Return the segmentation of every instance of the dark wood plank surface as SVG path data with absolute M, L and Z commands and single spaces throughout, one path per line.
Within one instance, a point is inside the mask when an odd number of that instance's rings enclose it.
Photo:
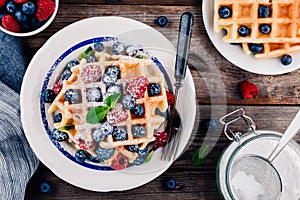
M 53 23 L 44 31 L 40 34 L 22 39 L 26 49 L 26 55 L 29 61 L 46 40 L 62 28 L 81 19 L 97 16 L 109 16 L 113 15 L 131 18 L 147 24 L 164 34 L 176 47 L 180 15 L 185 11 L 189 11 L 195 16 L 189 61 L 189 65 L 195 84 L 198 104 L 197 123 L 201 127 L 193 132 L 194 137 L 187 151 L 164 173 L 154 180 L 140 187 L 128 191 L 118 192 L 100 193 L 84 190 L 71 185 L 56 177 L 48 168 L 41 164 L 27 186 L 25 199 L 141 199 L 205 199 L 214 200 L 221 199 L 217 189 L 216 180 L 216 168 L 218 159 L 224 149 L 229 143 L 228 139 L 222 134 L 218 137 L 212 136 L 211 140 L 218 141 L 204 164 L 197 167 L 192 167 L 191 162 L 192 154 L 202 143 L 206 133 L 202 126 L 203 120 L 211 117 L 218 118 L 224 114 L 223 109 L 229 112 L 238 108 L 243 107 L 246 111 L 256 122 L 258 129 L 284 131 L 298 110 L 300 99 L 300 71 L 298 70 L 284 75 L 272 76 L 259 75 L 247 72 L 238 68 L 226 60 L 222 56 L 214 47 L 208 37 L 203 23 L 201 1 L 197 0 L 176 0 L 162 1 L 156 0 L 148 1 L 144 0 L 138 1 L 128 0 L 112 2 L 102 0 L 96 1 L 88 0 L 83 3 L 79 0 L 61 0 L 58 13 Z M 245 100 L 240 96 L 237 85 L 243 80 L 247 80 L 256 84 L 260 90 L 260 94 L 253 99 Z M 162 181 L 167 177 L 174 177 L 178 183 L 184 186 L 181 190 L 167 191 L 162 188 Z M 53 187 L 53 191 L 49 194 L 42 194 L 39 190 L 39 186 L 42 181 L 49 181 Z M 155 20 L 160 14 L 168 17 L 169 21 L 168 25 L 162 28 L 156 25 Z M 219 125 L 216 135 L 220 134 L 223 126 Z M 294 139 L 300 143 L 300 134 Z

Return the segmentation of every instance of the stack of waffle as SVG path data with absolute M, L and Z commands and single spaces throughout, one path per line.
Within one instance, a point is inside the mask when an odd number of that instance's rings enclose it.
M 263 44 L 263 50 L 255 54 L 255 57 L 261 59 L 266 59 L 294 53 L 300 51 L 300 0 L 225 0 L 215 0 L 214 9 L 214 31 L 219 32 L 224 28 L 227 32 L 223 39 L 224 43 L 241 43 L 243 50 L 248 54 L 252 53 L 251 52 L 248 44 Z M 219 13 L 219 9 L 225 6 L 231 10 L 230 17 L 222 18 Z M 243 37 L 239 35 L 238 30 L 242 26 L 247 26 L 251 32 L 248 35 Z M 258 28 L 263 24 L 269 24 L 272 30 L 267 34 L 263 34 Z M 269 9 L 269 15 L 262 17 L 259 14 L 259 10 L 262 5 Z
M 100 69 L 102 77 L 108 66 L 118 66 L 120 75 L 115 85 L 121 86 L 122 90 L 126 92 L 126 86 L 129 81 L 137 77 L 146 77 L 150 83 L 156 83 L 160 85 L 161 91 L 159 95 L 153 96 L 148 96 L 148 92 L 146 91 L 143 98 L 138 98 L 136 103 L 144 107 L 144 114 L 140 117 L 135 116 L 128 110 L 124 110 L 128 116 L 126 120 L 114 123 L 113 126 L 120 126 L 125 128 L 127 132 L 127 138 L 121 141 L 113 139 L 112 135 L 108 135 L 98 145 L 102 148 L 110 149 L 115 148 L 114 154 L 108 159 L 103 161 L 109 166 L 115 158 L 120 154 L 126 157 L 131 164 L 139 154 L 130 151 L 125 147 L 128 145 L 138 145 L 139 149 L 143 149 L 151 142 L 155 140 L 154 133 L 157 128 L 165 121 L 165 118 L 157 114 L 156 109 L 160 109 L 160 112 L 165 112 L 168 106 L 165 88 L 164 76 L 160 71 L 158 67 L 153 63 L 151 59 L 141 59 L 128 56 L 122 56 L 112 55 L 105 53 L 96 53 L 98 62 L 88 64 L 84 58 L 79 65 L 72 67 L 72 75 L 68 80 L 64 80 L 62 89 L 48 109 L 49 114 L 58 111 L 62 113 L 62 121 L 54 124 L 55 128 L 72 125 L 74 128 L 65 131 L 69 134 L 69 141 L 78 149 L 82 148 L 78 144 L 78 138 L 80 138 L 87 144 L 92 144 L 93 140 L 91 135 L 94 130 L 100 128 L 102 122 L 91 124 L 87 122 L 86 117 L 88 111 L 92 108 L 105 105 L 105 101 L 97 102 L 91 102 L 87 101 L 86 93 L 89 88 L 101 88 L 102 96 L 104 97 L 108 87 L 101 81 L 88 83 L 82 80 L 81 73 L 84 68 L 89 65 L 93 65 Z M 70 89 L 75 89 L 80 93 L 81 99 L 81 103 L 72 104 L 65 100 L 65 92 Z M 132 125 L 143 125 L 146 129 L 146 135 L 139 137 L 134 137 L 132 133 Z M 96 157 L 95 149 L 95 145 L 84 146 L 88 152 Z

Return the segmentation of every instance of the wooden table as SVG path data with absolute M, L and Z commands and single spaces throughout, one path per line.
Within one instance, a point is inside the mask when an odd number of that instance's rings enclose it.
M 109 16 L 113 15 L 131 18 L 149 25 L 161 32 L 176 46 L 180 15 L 187 10 L 194 15 L 194 23 L 189 64 L 195 84 L 199 110 L 197 116 L 197 120 L 200 128 L 193 132 L 195 137 L 188 149 L 167 171 L 154 180 L 138 188 L 122 192 L 97 193 L 81 189 L 67 183 L 58 178 L 47 168 L 42 163 L 27 186 L 26 199 L 145 199 L 209 199 L 214 200 L 221 199 L 216 184 L 216 168 L 218 159 L 224 148 L 230 143 L 222 133 L 220 137 L 211 136 L 210 140 L 217 143 L 208 156 L 205 163 L 197 167 L 191 166 L 191 158 L 194 152 L 203 142 L 206 132 L 201 125 L 205 119 L 212 117 L 217 118 L 226 113 L 220 112 L 225 108 L 228 112 L 243 107 L 249 116 L 253 118 L 256 123 L 258 129 L 264 129 L 284 131 L 298 110 L 300 91 L 300 70 L 287 74 L 275 76 L 269 76 L 253 74 L 240 69 L 229 62 L 216 50 L 209 39 L 204 26 L 202 16 L 202 0 L 170 0 L 166 1 L 156 0 L 141 0 L 137 1 L 129 0 L 121 0 L 114 3 L 106 0 L 88 0 L 84 1 L 80 0 L 60 0 L 59 11 L 53 23 L 44 31 L 37 35 L 23 39 L 29 61 L 35 53 L 44 43 L 50 37 L 59 30 L 72 23 L 85 18 L 97 16 Z M 243 100 L 238 90 L 238 83 L 247 80 L 256 84 L 261 93 L 253 99 Z M 163 189 L 161 181 L 168 177 L 176 178 L 178 184 L 182 184 L 185 187 L 179 190 L 167 191 Z M 39 190 L 39 186 L 42 181 L 48 181 L 53 185 L 53 191 L 49 194 L 42 194 Z M 165 15 L 169 21 L 166 27 L 160 27 L 154 22 L 159 15 Z M 216 136 L 221 132 L 222 128 L 220 124 Z M 300 143 L 300 134 L 294 139 Z M 224 97 L 223 89 L 227 98 Z

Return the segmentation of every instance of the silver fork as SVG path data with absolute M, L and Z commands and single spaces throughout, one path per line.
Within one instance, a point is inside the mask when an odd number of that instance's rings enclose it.
M 173 161 L 176 157 L 179 145 L 181 138 L 181 119 L 179 114 L 176 109 L 177 100 L 179 89 L 183 86 L 182 82 L 185 77 L 187 65 L 187 60 L 189 51 L 191 34 L 192 32 L 193 20 L 193 16 L 190 12 L 186 12 L 181 15 L 178 39 L 176 59 L 174 76 L 176 81 L 174 85 L 175 86 L 175 90 L 174 94 L 175 100 L 174 104 L 170 111 L 169 117 L 168 118 L 166 130 L 169 136 L 165 146 L 162 151 L 161 160 Z

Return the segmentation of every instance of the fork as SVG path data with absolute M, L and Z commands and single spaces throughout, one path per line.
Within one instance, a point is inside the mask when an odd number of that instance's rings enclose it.
M 168 118 L 166 130 L 169 136 L 167 141 L 162 151 L 161 160 L 166 160 L 170 161 L 175 159 L 177 154 L 178 148 L 181 138 L 181 119 L 179 114 L 176 109 L 178 93 L 179 93 L 179 89 L 183 86 L 182 81 L 184 80 L 186 73 L 188 53 L 189 53 L 190 41 L 192 31 L 193 21 L 194 20 L 193 16 L 190 12 L 186 12 L 181 15 L 180 22 L 178 39 L 176 59 L 174 77 L 176 81 L 174 85 L 175 87 L 174 97 L 175 99 L 174 104 L 170 111 L 169 117 Z

